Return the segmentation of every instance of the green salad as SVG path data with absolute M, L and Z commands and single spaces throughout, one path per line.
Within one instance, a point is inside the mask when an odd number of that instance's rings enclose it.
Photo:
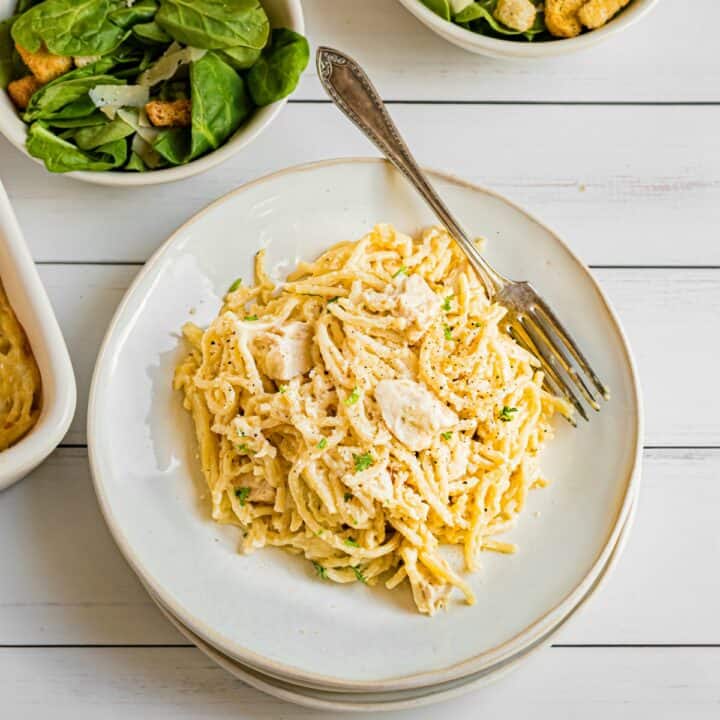
M 272 28 L 260 0 L 19 0 L 13 16 L 0 22 L 0 87 L 6 90 L 28 128 L 26 147 L 31 155 L 42 160 L 51 172 L 124 170 L 141 171 L 183 165 L 218 148 L 229 139 L 257 108 L 272 104 L 293 92 L 309 60 L 309 46 L 305 37 L 286 28 Z
M 546 40 L 575 37 L 581 33 L 602 27 L 632 0 L 417 0 L 442 18 L 473 32 L 498 38 L 523 41 Z

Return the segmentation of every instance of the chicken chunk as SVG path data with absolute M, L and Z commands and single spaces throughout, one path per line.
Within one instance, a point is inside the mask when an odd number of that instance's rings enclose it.
M 545 5 L 545 20 L 548 30 L 554 36 L 567 38 L 579 35 L 582 30 L 582 26 L 578 16 L 579 9 L 586 3 L 586 0 L 546 0 Z
M 384 422 L 396 438 L 412 451 L 420 451 L 430 446 L 437 435 L 458 422 L 458 415 L 440 401 L 423 385 L 408 379 L 396 379 L 394 380 L 382 380 L 375 387 L 375 398 L 379 405 Z
M 17 51 L 25 64 L 41 84 L 45 84 L 68 72 L 72 68 L 73 62 L 71 57 L 55 55 L 42 48 L 34 53 L 27 50 L 20 45 L 16 44 Z
M 274 380 L 287 381 L 310 370 L 312 366 L 310 326 L 306 322 L 295 321 L 287 324 L 279 331 L 268 332 L 258 335 L 255 341 L 260 363 L 267 375 Z
M 623 8 L 628 4 L 630 0 L 587 0 L 579 11 L 578 16 L 583 25 L 590 29 L 595 29 L 601 27 Z
M 14 105 L 20 110 L 26 109 L 32 96 L 42 85 L 34 75 L 29 75 L 9 83 L 7 89 L 7 91 Z
M 495 18 L 511 29 L 517 30 L 523 32 L 530 30 L 534 25 L 537 13 L 536 7 L 531 0 L 499 0 L 495 9 L 494 14 Z
M 191 100 L 187 99 L 182 99 L 173 101 L 150 101 L 145 106 L 145 110 L 152 125 L 156 127 L 188 127 L 191 123 Z
M 415 329 L 410 335 L 411 342 L 415 342 L 420 339 L 434 319 L 441 312 L 441 302 L 439 298 L 420 275 L 416 274 L 404 277 L 396 292 L 397 302 L 397 315 L 406 318 Z

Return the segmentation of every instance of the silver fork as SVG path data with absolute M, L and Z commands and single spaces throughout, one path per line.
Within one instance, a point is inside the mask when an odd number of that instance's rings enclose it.
M 595 393 L 607 400 L 610 394 L 589 364 L 581 350 L 547 304 L 528 282 L 508 280 L 487 263 L 462 227 L 452 215 L 418 166 L 393 122 L 382 100 L 367 76 L 356 62 L 339 51 L 324 46 L 317 49 L 316 60 L 319 78 L 330 97 L 340 109 L 379 149 L 385 156 L 416 188 L 463 250 L 477 273 L 489 297 L 508 309 L 505 320 L 507 332 L 522 346 L 537 358 L 544 372 L 547 390 L 568 400 L 585 420 L 590 419 L 578 394 L 596 411 L 601 410 Z

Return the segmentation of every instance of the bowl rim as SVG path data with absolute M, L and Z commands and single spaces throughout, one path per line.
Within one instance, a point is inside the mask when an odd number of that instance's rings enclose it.
M 592 274 L 557 233 L 524 209 L 500 193 L 441 171 L 425 169 L 429 176 L 500 199 L 546 231 L 584 274 L 603 306 L 620 342 L 631 384 L 631 398 L 636 412 L 630 457 L 625 471 L 624 496 L 616 502 L 617 515 L 602 547 L 584 578 L 557 604 L 514 636 L 493 648 L 444 668 L 377 680 L 353 681 L 312 673 L 305 673 L 300 668 L 271 660 L 227 639 L 197 618 L 193 617 L 161 588 L 157 586 L 126 540 L 121 528 L 115 522 L 112 510 L 100 478 L 105 462 L 98 448 L 95 433 L 102 380 L 114 363 L 112 348 L 122 320 L 137 290 L 161 262 L 165 254 L 181 235 L 207 213 L 236 196 L 256 186 L 283 176 L 308 172 L 332 166 L 370 164 L 392 167 L 388 161 L 375 157 L 346 157 L 311 162 L 289 167 L 263 176 L 242 185 L 212 202 L 181 225 L 156 251 L 137 275 L 126 292 L 109 325 L 97 356 L 90 390 L 87 419 L 88 455 L 93 482 L 102 514 L 117 545 L 134 571 L 177 617 L 181 618 L 196 634 L 234 659 L 269 675 L 279 676 L 296 683 L 357 692 L 414 688 L 467 676 L 502 661 L 516 652 L 518 647 L 525 647 L 566 614 L 569 608 L 592 586 L 616 543 L 632 505 L 639 479 L 643 432 L 643 406 L 636 366 L 626 335 L 612 306 Z
M 76 383 L 69 354 L 51 304 L 26 244 L 7 195 L 0 180 L 0 273 L 10 304 L 26 334 L 40 371 L 42 387 L 42 410 L 37 422 L 23 438 L 0 454 L 0 491 L 23 478 L 50 454 L 62 440 L 73 418 L 76 405 Z
M 215 150 L 197 159 L 183 165 L 144 172 L 125 172 L 117 170 L 101 171 L 77 171 L 65 173 L 52 173 L 84 182 L 103 186 L 126 187 L 142 187 L 174 182 L 198 175 L 215 167 L 224 162 L 255 140 L 273 121 L 288 102 L 289 96 L 269 105 L 256 109 L 246 121 L 225 143 Z M 25 144 L 27 135 L 27 124 L 23 122 L 7 96 L 7 92 L 3 90 L 0 94 L 0 133 L 28 158 L 45 169 L 43 161 L 28 154 Z M 289 20 L 286 27 L 300 34 L 305 34 L 305 23 L 301 0 L 274 0 L 284 4 Z
M 431 10 L 420 0 L 398 0 L 407 10 L 437 34 L 462 48 L 471 52 L 486 53 L 495 57 L 530 58 L 538 58 L 556 56 L 588 48 L 633 25 L 650 12 L 660 0 L 635 0 L 604 25 L 596 29 L 571 38 L 558 38 L 551 41 L 523 42 L 492 37 L 468 30 L 442 18 Z

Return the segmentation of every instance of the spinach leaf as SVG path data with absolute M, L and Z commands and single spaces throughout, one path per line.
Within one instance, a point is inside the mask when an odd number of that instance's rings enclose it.
M 445 20 L 450 21 L 451 19 L 451 14 L 448 0 L 421 0 L 422 3 L 431 10 Z
M 12 17 L 0 22 L 0 89 L 5 89 L 9 83 L 13 80 L 15 73 L 13 54 L 14 52 L 14 46 L 11 35 L 11 28 L 16 18 Z
M 183 128 L 170 129 L 160 133 L 153 145 L 154 149 L 173 165 L 183 164 L 219 147 L 234 133 L 253 108 L 247 93 L 243 79 L 215 53 L 208 53 L 190 65 L 190 86 L 192 105 L 192 120 L 190 130 Z
M 128 29 L 135 25 L 152 21 L 159 7 L 157 0 L 139 0 L 129 7 L 125 5 L 108 13 L 108 19 L 116 25 L 124 29 Z
M 247 78 L 249 92 L 256 105 L 265 106 L 285 97 L 294 91 L 309 60 L 309 44 L 303 36 L 288 29 L 275 29 L 272 33 L 271 43 L 263 52 L 261 57 L 248 73 Z
M 75 70 L 40 88 L 31 98 L 23 118 L 27 122 L 38 120 L 49 120 L 53 118 L 75 118 L 90 114 L 95 111 L 95 107 L 88 95 L 89 90 L 98 85 L 123 85 L 125 81 L 111 75 L 101 74 L 91 74 L 78 77 L 71 77 Z
M 160 25 L 153 20 L 152 22 L 137 24 L 132 29 L 134 36 L 141 41 L 146 43 L 167 45 L 172 42 L 172 37 L 166 33 Z
M 62 119 L 52 119 L 46 123 L 53 128 L 62 129 L 70 129 L 99 126 L 97 125 L 103 125 L 108 122 L 107 115 L 97 110 L 88 115 L 74 118 Z
M 214 53 L 206 53 L 203 57 L 191 64 L 190 71 L 190 82 L 192 106 L 192 138 L 190 160 L 220 146 L 237 130 L 243 120 L 250 114 L 252 107 L 243 79 L 226 63 Z
M 41 122 L 35 122 L 29 128 L 26 148 L 32 156 L 42 160 L 49 171 L 54 172 L 68 172 L 82 170 L 88 170 L 101 171 L 114 169 L 123 165 L 127 158 L 127 142 L 123 140 L 117 140 L 100 146 L 94 151 L 83 151 L 68 141 L 61 138 L 54 134 Z
M 187 163 L 190 159 L 191 145 L 191 131 L 187 128 L 175 128 L 161 131 L 151 147 L 172 165 L 179 165 Z
M 177 41 L 194 47 L 208 49 L 221 49 L 242 46 L 258 49 L 265 47 L 269 34 L 269 20 L 259 0 L 161 0 L 161 5 L 155 20 Z
M 108 121 L 103 125 L 81 128 L 76 131 L 73 137 L 76 145 L 82 150 L 92 150 L 101 146 L 132 135 L 136 130 L 119 118 L 115 118 L 114 120 Z
M 43 43 L 50 52 L 58 55 L 73 56 L 103 55 L 118 47 L 125 36 L 124 30 L 111 22 L 108 17 L 108 12 L 111 7 L 110 0 L 46 0 L 26 11 L 13 25 L 12 36 L 16 43 L 32 52 L 38 51 Z
M 219 51 L 220 57 L 238 71 L 248 69 L 256 63 L 260 56 L 262 51 L 259 49 L 240 46 Z
M 129 159 L 124 169 L 128 171 L 144 172 L 148 169 L 141 157 L 134 151 L 132 151 Z

